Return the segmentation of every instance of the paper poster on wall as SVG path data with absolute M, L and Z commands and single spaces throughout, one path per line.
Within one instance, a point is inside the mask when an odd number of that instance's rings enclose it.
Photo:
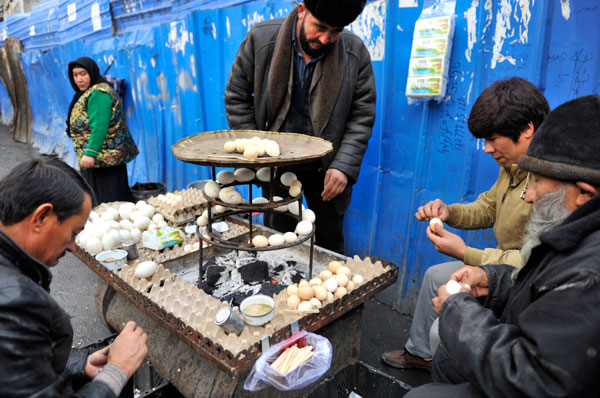
M 399 0 L 399 4 L 398 7 L 401 8 L 411 8 L 418 7 L 418 0 Z
M 92 6 L 91 11 L 91 17 L 93 26 L 93 30 L 96 31 L 102 28 L 102 25 L 100 15 L 100 11 L 99 4 L 95 2 Z
M 76 15 L 76 3 L 71 3 L 67 5 L 68 17 L 68 21 L 70 22 L 76 20 L 77 16 Z
M 30 28 L 29 36 L 30 34 L 30 36 L 34 36 L 35 34 L 35 27 L 32 25 Z

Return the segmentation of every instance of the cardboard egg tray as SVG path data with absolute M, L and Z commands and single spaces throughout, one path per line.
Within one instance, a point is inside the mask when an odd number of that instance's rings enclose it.
M 173 194 L 182 196 L 183 200 L 179 204 L 175 205 L 168 204 L 166 199 L 159 199 L 158 196 L 150 198 L 147 202 L 155 207 L 165 218 L 169 222 L 175 225 L 179 225 L 195 221 L 196 217 L 200 216 L 208 204 L 202 192 L 194 188 L 189 188 L 189 189 L 178 191 L 174 191 Z
M 165 268 L 160 264 L 156 272 L 148 279 L 135 277 L 134 270 L 139 261 L 137 260 L 114 272 L 135 290 L 155 303 L 166 312 L 172 315 L 207 338 L 230 352 L 235 356 L 260 341 L 261 337 L 272 335 L 279 330 L 288 326 L 292 321 L 301 319 L 306 316 L 319 317 L 319 314 L 304 314 L 300 312 L 288 311 L 286 306 L 287 294 L 284 290 L 274 296 L 275 304 L 274 316 L 272 320 L 263 326 L 245 326 L 240 336 L 233 334 L 228 335 L 214 323 L 214 317 L 220 308 L 227 306 L 227 302 L 221 302 Z M 362 287 L 368 287 L 369 282 L 389 271 L 391 266 L 384 267 L 380 261 L 373 262 L 370 258 L 360 259 L 357 255 L 345 263 L 354 273 L 359 273 L 364 277 L 365 281 L 361 286 L 319 311 L 324 313 L 339 306 L 345 302 L 351 300 L 353 295 L 359 295 Z M 239 313 L 238 307 L 234 307 L 234 311 Z

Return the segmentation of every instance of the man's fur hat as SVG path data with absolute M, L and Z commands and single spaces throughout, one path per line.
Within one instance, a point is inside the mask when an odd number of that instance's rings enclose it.
M 333 27 L 343 27 L 353 22 L 362 11 L 366 4 L 366 0 L 305 0 L 304 3 L 307 8 L 313 16 L 322 22 Z

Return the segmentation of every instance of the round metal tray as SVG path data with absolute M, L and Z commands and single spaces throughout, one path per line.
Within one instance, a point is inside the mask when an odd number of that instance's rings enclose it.
M 242 166 L 251 167 L 255 165 L 260 167 L 280 165 L 290 165 L 309 162 L 321 158 L 334 149 L 332 143 L 324 139 L 307 135 L 290 133 L 270 132 L 254 130 L 225 130 L 219 131 L 199 133 L 182 139 L 171 148 L 176 158 L 188 163 L 203 165 L 227 167 L 237 167 Z M 276 141 L 280 148 L 280 155 L 276 157 L 263 156 L 253 160 L 247 159 L 238 153 L 227 153 L 224 149 L 225 142 L 241 138 L 249 139 L 255 136 Z

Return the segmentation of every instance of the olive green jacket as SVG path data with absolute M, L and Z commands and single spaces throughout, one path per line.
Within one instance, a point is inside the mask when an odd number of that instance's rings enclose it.
M 465 264 L 474 266 L 490 264 L 507 264 L 518 267 L 522 266 L 520 251 L 527 221 L 528 221 L 532 206 L 521 198 L 526 189 L 528 182 L 528 173 L 514 165 L 509 168 L 500 167 L 498 179 L 489 191 L 480 194 L 476 201 L 468 204 L 453 204 L 449 206 L 451 214 L 446 223 L 452 227 L 463 229 L 481 229 L 493 227 L 498 246 L 494 248 L 487 248 L 482 250 L 471 247 L 467 247 L 464 260 Z

